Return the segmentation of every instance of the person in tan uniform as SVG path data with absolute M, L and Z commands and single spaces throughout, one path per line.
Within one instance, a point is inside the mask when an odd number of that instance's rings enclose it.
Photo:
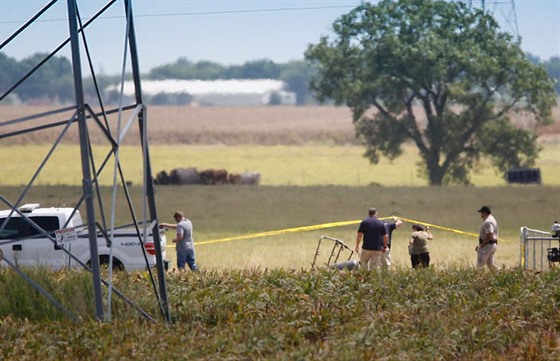
M 428 226 L 425 230 L 423 225 L 417 224 L 413 224 L 412 227 L 413 231 L 409 243 L 409 251 L 411 259 L 411 263 L 413 268 L 425 267 L 425 268 L 429 267 L 430 257 L 428 249 L 428 241 L 432 240 L 433 236 L 430 232 Z
M 494 259 L 497 248 L 498 238 L 498 227 L 496 219 L 493 217 L 490 207 L 486 206 L 482 206 L 478 211 L 483 221 L 480 228 L 479 235 L 479 244 L 475 249 L 477 253 L 477 269 L 486 266 L 491 269 L 498 269 L 494 262 Z

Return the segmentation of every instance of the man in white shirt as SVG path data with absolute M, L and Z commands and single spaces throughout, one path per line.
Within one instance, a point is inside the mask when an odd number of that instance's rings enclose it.
M 480 228 L 479 237 L 479 244 L 475 249 L 477 253 L 477 267 L 480 268 L 486 266 L 491 269 L 498 269 L 494 262 L 494 257 L 497 249 L 498 235 L 498 226 L 496 220 L 491 213 L 491 209 L 487 206 L 482 206 L 478 211 L 483 221 Z
M 197 271 L 197 266 L 195 260 L 194 241 L 192 236 L 193 228 L 191 221 L 185 218 L 183 212 L 177 210 L 174 214 L 174 218 L 177 224 L 161 223 L 159 227 L 164 227 L 176 229 L 176 237 L 172 241 L 176 244 L 177 266 L 182 272 L 187 264 L 192 271 Z

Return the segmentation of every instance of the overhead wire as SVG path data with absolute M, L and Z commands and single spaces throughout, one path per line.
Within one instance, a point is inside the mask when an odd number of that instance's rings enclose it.
M 135 14 L 135 18 L 166 17 L 189 16 L 225 15 L 245 14 L 256 13 L 286 12 L 309 11 L 313 11 L 337 9 L 352 9 L 359 5 L 359 3 L 352 5 L 331 5 L 319 6 L 297 7 L 281 7 L 261 9 L 222 10 L 208 11 L 178 12 L 168 12 L 153 14 Z M 483 3 L 489 5 L 498 5 L 511 4 L 513 0 L 488 0 Z M 41 19 L 37 22 L 50 22 L 65 21 L 68 19 L 60 18 L 54 18 L 52 19 Z M 118 16 L 105 16 L 101 19 L 111 20 L 112 19 L 124 19 L 121 15 Z M 23 21 L 13 20 L 7 21 L 0 21 L 0 24 L 20 23 Z M 534 0 L 516 0 L 517 3 L 529 2 L 534 3 Z M 471 1 L 471 3 L 477 2 L 481 4 L 484 2 L 480 0 L 476 1 Z M 539 2 L 547 2 L 543 0 Z M 558 0 L 550 0 L 554 2 Z
M 233 10 L 210 11 L 190 12 L 177 12 L 169 13 L 147 14 L 136 14 L 134 18 L 164 17 L 189 16 L 223 15 L 235 14 L 256 13 L 276 12 L 295 11 L 330 10 L 328 9 L 347 8 L 354 8 L 356 5 L 334 5 L 332 6 L 317 6 L 313 7 L 281 8 L 255 9 Z M 68 21 L 64 18 L 54 18 L 52 19 L 43 19 L 37 21 L 39 22 L 49 22 Z M 110 20 L 115 19 L 123 19 L 123 16 L 119 15 L 113 16 L 104 16 L 102 19 Z M 0 21 L 0 24 L 20 23 L 23 21 L 13 20 L 8 21 Z

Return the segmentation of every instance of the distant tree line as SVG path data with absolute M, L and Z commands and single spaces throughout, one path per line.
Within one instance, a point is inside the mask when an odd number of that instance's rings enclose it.
M 303 105 L 317 103 L 316 99 L 310 90 L 309 83 L 315 70 L 305 61 L 291 61 L 282 65 L 266 59 L 247 62 L 241 65 L 224 65 L 209 61 L 192 62 L 185 58 L 181 58 L 172 63 L 159 66 L 142 75 L 143 79 L 159 80 L 164 79 L 180 79 L 184 80 L 195 79 L 205 80 L 228 79 L 274 79 L 283 81 L 288 85 L 286 90 L 296 93 L 296 101 L 298 105 Z M 4 99 L 1 104 L 12 103 L 74 103 L 74 88 L 71 62 L 67 58 L 54 56 L 50 59 Z M 3 94 L 10 88 L 23 76 L 45 58 L 46 54 L 38 53 L 19 61 L 0 52 L 0 93 Z M 551 78 L 556 80 L 555 89 L 560 95 L 560 57 L 552 57 L 548 61 L 544 61 L 528 53 L 528 59 L 535 64 L 540 64 L 544 67 Z M 120 76 L 97 74 L 95 80 L 101 90 L 108 86 L 119 84 Z M 84 79 L 84 91 L 88 102 L 96 103 L 97 95 L 94 85 L 94 79 L 90 76 Z M 151 101 L 158 102 L 158 98 L 154 97 Z M 132 78 L 127 74 L 127 79 Z
M 542 64 L 542 65 L 548 74 L 551 79 L 555 80 L 555 84 L 554 87 L 557 93 L 560 95 L 560 57 L 552 57 L 547 61 L 542 61 L 540 58 L 529 53 L 527 53 L 527 57 L 530 62 L 534 64 Z
M 296 101 L 298 105 L 310 104 L 316 102 L 308 86 L 312 71 L 304 61 L 292 61 L 285 64 L 278 64 L 268 60 L 251 61 L 241 65 L 234 65 L 226 66 L 208 61 L 191 62 L 185 58 L 181 58 L 173 63 L 159 66 L 142 75 L 143 79 L 157 80 L 168 79 L 177 79 L 186 80 L 195 79 L 206 80 L 229 79 L 269 79 L 282 80 L 288 85 L 286 90 L 296 93 Z M 52 57 L 12 92 L 8 100 L 12 102 L 35 103 L 66 103 L 74 101 L 74 88 L 71 62 L 66 57 Z M 0 90 L 2 94 L 10 88 L 23 76 L 45 58 L 46 54 L 39 53 L 19 61 L 0 52 Z M 119 84 L 120 77 L 97 74 L 95 80 L 101 90 L 111 85 Z M 92 76 L 84 79 L 84 92 L 89 101 L 95 102 L 97 97 Z M 163 100 L 153 96 L 152 102 L 170 101 L 168 96 Z M 132 77 L 127 74 L 127 80 Z
M 232 65 L 226 66 L 215 62 L 207 61 L 192 62 L 185 58 L 181 58 L 173 63 L 162 65 L 152 69 L 144 78 L 153 80 L 172 79 L 190 80 L 197 79 L 201 80 L 234 79 L 272 79 L 284 81 L 287 85 L 287 90 L 296 93 L 296 104 L 301 105 L 317 102 L 310 91 L 309 84 L 313 71 L 305 61 L 293 61 L 283 64 L 279 64 L 267 59 L 251 61 L 245 63 L 241 65 Z
M 74 101 L 74 93 L 72 69 L 72 65 L 68 59 L 61 57 L 53 57 L 48 61 L 37 71 L 18 86 L 15 90 L 10 93 L 12 100 L 16 98 L 22 102 L 50 102 L 65 103 Z M 3 94 L 9 89 L 22 77 L 44 59 L 46 54 L 37 53 L 20 61 L 9 57 L 0 52 L 0 92 Z
M 65 57 L 54 56 L 36 70 L 15 88 L 2 100 L 2 104 L 17 104 L 21 103 L 28 104 L 66 104 L 75 102 L 74 80 L 71 61 Z M 18 61 L 0 52 L 0 94 L 4 94 L 45 59 L 48 54 L 38 53 Z M 97 94 L 92 77 L 86 77 L 84 81 L 84 91 L 87 102 L 96 102 Z M 95 80 L 101 90 L 110 85 L 118 84 L 120 77 L 116 76 L 98 75 Z

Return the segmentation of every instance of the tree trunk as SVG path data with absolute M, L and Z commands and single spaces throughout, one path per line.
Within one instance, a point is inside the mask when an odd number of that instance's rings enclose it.
M 443 178 L 446 172 L 446 170 L 442 168 L 439 164 L 438 160 L 434 159 L 435 160 L 429 159 L 427 160 L 426 160 L 428 175 L 429 182 L 431 186 L 441 186 L 443 183 Z

